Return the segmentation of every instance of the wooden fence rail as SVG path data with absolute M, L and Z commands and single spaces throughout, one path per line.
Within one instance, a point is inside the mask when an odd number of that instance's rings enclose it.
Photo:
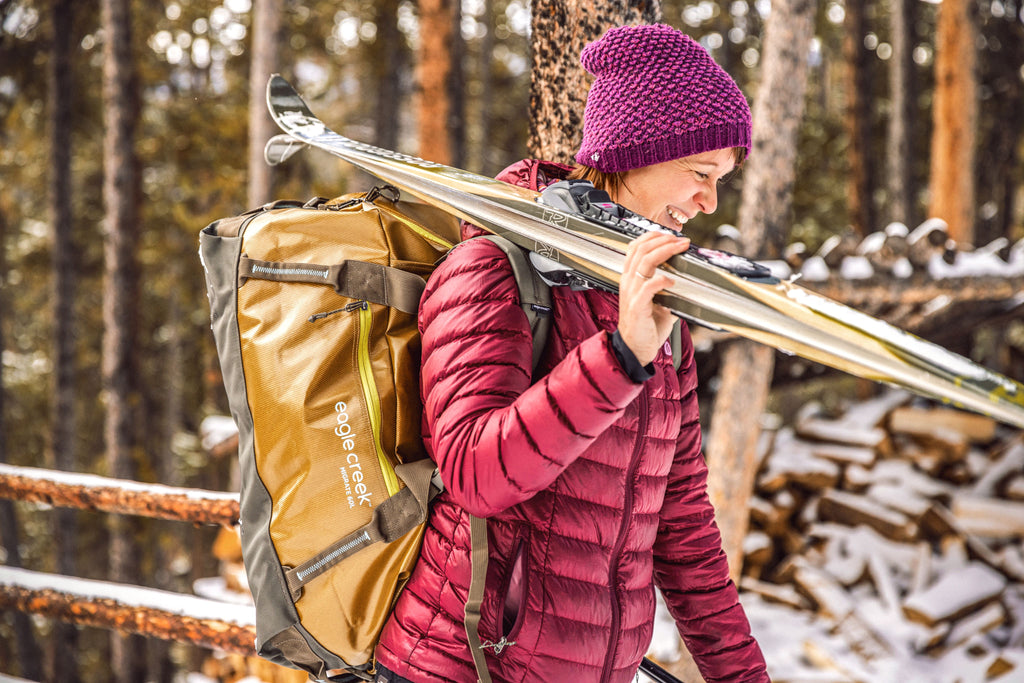
M 0 497 L 48 504 L 53 506 L 74 508 L 204 524 L 232 525 L 238 523 L 239 509 L 238 493 L 218 492 L 143 483 L 91 475 L 0 464 Z
M 0 565 L 0 611 L 13 610 L 36 614 L 74 623 L 192 644 L 232 653 L 254 656 L 255 612 L 251 605 L 239 605 L 182 594 L 128 585 L 37 572 Z M 204 524 L 232 525 L 238 523 L 239 509 L 238 494 L 157 485 L 90 475 L 0 464 L 0 497 L 64 507 Z
M 0 611 L 13 610 L 36 614 L 74 623 L 192 644 L 233 653 L 254 655 L 255 625 L 255 611 L 252 606 L 231 604 L 190 595 L 120 584 L 63 576 L 0 566 Z

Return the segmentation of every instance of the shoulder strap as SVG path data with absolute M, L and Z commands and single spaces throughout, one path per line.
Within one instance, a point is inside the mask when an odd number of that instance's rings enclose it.
M 681 334 L 682 323 L 681 319 L 677 319 L 674 324 L 669 339 L 672 353 L 673 363 L 673 367 L 677 373 L 679 369 L 682 361 L 682 345 Z
M 497 235 L 482 235 L 479 239 L 487 239 L 500 248 L 506 255 L 511 265 L 519 293 L 521 305 L 529 323 L 533 339 L 532 369 L 535 371 L 539 363 L 550 331 L 552 306 L 550 289 L 530 263 L 524 250 L 507 239 Z

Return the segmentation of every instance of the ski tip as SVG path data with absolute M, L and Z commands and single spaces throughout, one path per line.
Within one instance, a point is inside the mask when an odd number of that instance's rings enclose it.
M 267 164 L 271 166 L 275 166 L 283 163 L 298 152 L 306 148 L 307 145 L 286 134 L 278 134 L 271 138 L 266 144 L 264 151 L 264 158 Z
M 268 80 L 266 95 L 268 108 L 272 116 L 276 119 L 282 111 L 297 111 L 305 115 L 313 116 L 311 111 L 291 83 L 279 74 L 272 74 Z

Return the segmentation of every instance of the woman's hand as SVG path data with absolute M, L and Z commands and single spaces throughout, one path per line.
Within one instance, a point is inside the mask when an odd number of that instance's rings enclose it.
M 654 296 L 670 284 L 671 280 L 668 276 L 657 272 L 657 268 L 673 256 L 684 252 L 690 245 L 690 239 L 658 232 L 649 232 L 628 244 L 619 290 L 619 312 L 618 331 L 623 340 L 641 364 L 646 365 L 652 362 L 670 335 L 676 317 L 667 308 L 653 302 Z

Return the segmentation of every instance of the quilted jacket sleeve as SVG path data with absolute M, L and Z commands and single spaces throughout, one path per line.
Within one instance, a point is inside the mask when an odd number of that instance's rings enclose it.
M 683 396 L 683 425 L 677 443 L 675 459 L 670 473 L 655 549 L 655 579 L 677 624 L 680 633 L 706 681 L 753 682 L 768 681 L 763 653 L 750 633 L 749 622 L 738 600 L 737 588 L 730 578 L 728 564 L 707 492 L 707 469 L 702 452 L 696 393 L 696 377 L 691 346 L 679 374 Z
M 532 337 L 518 299 L 518 290 L 505 254 L 487 240 L 471 240 L 458 246 L 432 275 L 421 303 L 420 320 L 423 348 L 421 376 L 424 405 L 424 439 L 452 499 L 474 515 L 487 517 L 524 501 L 545 488 L 606 429 L 618 418 L 642 388 L 627 377 L 616 359 L 607 333 L 597 333 L 572 351 L 540 381 L 531 386 Z

